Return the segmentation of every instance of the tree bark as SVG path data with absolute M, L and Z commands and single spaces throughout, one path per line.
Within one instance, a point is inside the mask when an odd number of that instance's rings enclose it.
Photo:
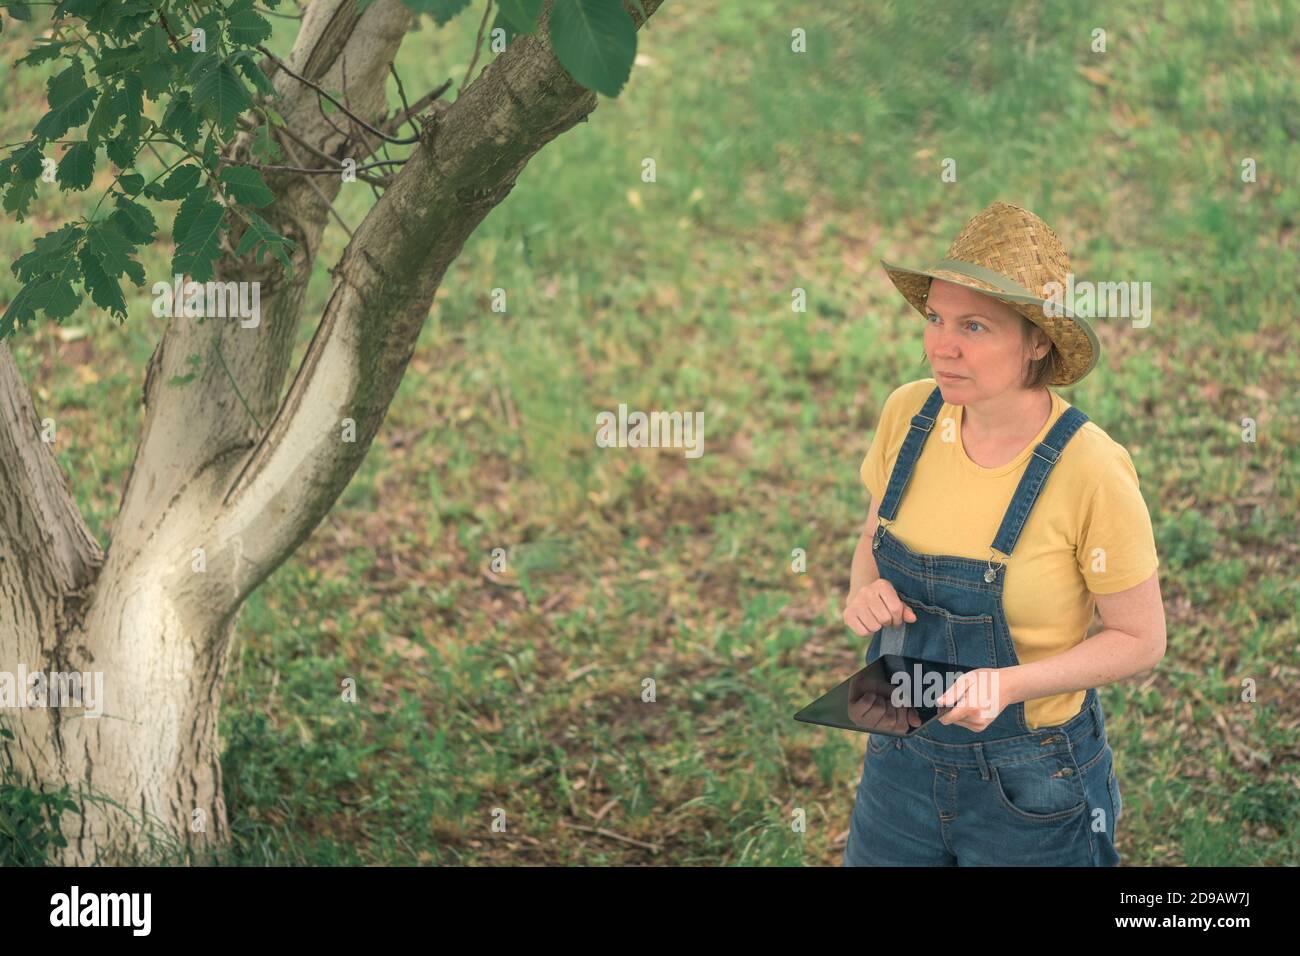
M 80 794 L 82 815 L 65 814 L 66 862 L 119 862 L 157 841 L 193 847 L 227 839 L 217 724 L 230 638 L 243 600 L 296 550 L 328 512 L 364 458 L 406 369 L 441 279 L 476 226 L 510 192 L 529 158 L 596 108 L 596 95 L 575 83 L 554 57 L 546 37 L 549 1 L 536 35 L 519 37 L 449 105 L 438 102 L 412 155 L 361 224 L 336 266 L 328 303 L 286 397 L 280 402 L 303 298 L 329 210 L 304 176 L 285 172 L 268 182 L 277 197 L 266 218 L 298 242 L 292 280 L 227 254 L 215 277 L 263 281 L 261 326 L 254 330 L 229 322 L 173 318 L 146 369 L 142 433 L 106 558 L 85 528 L 47 445 L 40 441 L 34 410 L 6 349 L 0 349 L 0 670 L 97 671 L 104 673 L 104 717 L 42 708 L 4 713 L 15 736 L 4 756 L 20 774 L 47 790 L 67 784 Z M 345 89 L 353 111 L 379 126 L 387 73 L 412 16 L 397 0 L 379 0 L 358 16 L 354 0 L 317 0 L 309 7 L 287 65 L 327 88 Z M 279 70 L 280 111 L 295 134 L 330 155 L 348 155 L 349 148 L 300 81 Z M 203 358 L 200 374 L 184 389 L 162 388 L 195 352 Z M 315 177 L 315 185 L 331 200 L 341 184 L 336 177 Z M 355 440 L 345 440 L 344 419 L 354 422 Z M 642 0 L 648 17 L 663 0 Z M 635 5 L 625 4 L 640 27 Z

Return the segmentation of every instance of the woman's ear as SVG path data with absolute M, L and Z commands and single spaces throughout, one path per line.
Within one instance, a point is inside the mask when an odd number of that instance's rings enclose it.
M 1027 319 L 1023 319 L 1029 334 L 1031 359 L 1035 361 L 1039 360 L 1046 356 L 1052 345 L 1051 340 L 1042 329 Z

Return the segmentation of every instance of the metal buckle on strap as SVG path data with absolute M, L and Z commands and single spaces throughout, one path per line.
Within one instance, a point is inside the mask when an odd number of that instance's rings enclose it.
M 991 548 L 988 563 L 988 567 L 983 576 L 985 582 L 989 583 L 993 582 L 997 574 L 998 570 L 1005 566 L 1005 562 L 1001 561 L 995 566 L 993 563 L 993 558 L 997 551 Z
M 1060 456 L 1060 452 L 1053 449 L 1045 443 L 1039 443 L 1034 450 L 1033 454 L 1046 462 L 1050 465 L 1054 465 Z M 1050 453 L 1051 457 L 1040 453 L 1040 449 Z
M 912 419 L 911 426 L 927 432 L 931 430 L 936 420 L 918 412 Z M 923 425 L 918 422 L 918 418 L 930 424 Z

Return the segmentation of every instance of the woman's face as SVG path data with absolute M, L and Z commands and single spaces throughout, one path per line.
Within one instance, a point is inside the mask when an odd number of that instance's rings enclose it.
M 1007 304 L 975 291 L 938 279 L 933 279 L 927 301 L 927 324 L 924 335 L 926 356 L 946 402 L 964 405 L 1021 388 L 1028 360 L 1045 355 L 1050 343 L 1040 329 L 1033 330 L 1039 340 L 1033 352 L 1026 341 L 1020 314 Z M 947 378 L 943 373 L 949 373 L 960 378 Z

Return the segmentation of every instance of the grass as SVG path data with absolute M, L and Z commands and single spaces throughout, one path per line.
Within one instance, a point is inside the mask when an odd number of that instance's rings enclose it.
M 945 3 L 734 3 L 666 4 L 639 38 L 642 60 L 625 92 L 539 154 L 448 271 L 410 367 L 371 453 L 331 515 L 249 601 L 241 616 L 221 718 L 233 864 L 838 864 L 865 741 L 791 721 L 792 712 L 854 666 L 864 647 L 838 620 L 855 540 L 869 502 L 856 474 L 886 394 L 927 371 L 917 360 L 922 330 L 877 263 L 934 259 L 969 216 L 998 197 L 1032 208 L 1060 231 L 1080 277 L 1151 282 L 1156 312 L 1148 328 L 1098 319 L 1102 365 L 1064 395 L 1131 451 L 1154 522 L 1169 629 L 1168 653 L 1156 671 L 1101 690 L 1124 803 L 1118 843 L 1125 865 L 1300 864 L 1296 590 L 1297 282 L 1297 5 Z M 142 368 L 163 326 L 141 296 L 125 326 L 88 310 L 69 323 L 88 335 L 45 327 L 13 343 L 45 414 L 59 424 L 59 456 L 94 531 L 105 541 L 137 434 Z M 705 411 L 705 454 L 595 448 L 595 415 L 623 401 L 631 408 Z M 465 72 L 478 16 L 410 39 L 397 62 L 411 96 Z M 0 233 L 0 254 L 11 259 L 98 194 L 41 196 L 35 221 Z M 19 138 L 44 111 L 35 70 L 6 77 L 5 143 Z M 318 316 L 345 234 L 330 226 L 304 310 Z M 336 206 L 354 226 L 374 199 L 359 183 Z M 21 38 L 5 30 L 1 71 L 21 52 Z M 807 54 L 790 53 L 792 29 L 807 31 Z M 1107 28 L 1107 53 L 1090 52 L 1096 26 Z M 806 550 L 807 573 L 791 572 L 793 549 Z M 957 182 L 940 181 L 943 159 L 956 160 Z M 1256 421 L 1257 441 L 1242 442 L 1242 418 Z M 1241 182 L 1244 158 L 1255 160 L 1257 183 Z M 807 312 L 791 311 L 793 289 L 805 292 Z M 641 180 L 644 158 L 655 159 L 655 182 Z M 148 271 L 167 272 L 165 244 Z M 0 274 L 0 300 L 17 288 Z

